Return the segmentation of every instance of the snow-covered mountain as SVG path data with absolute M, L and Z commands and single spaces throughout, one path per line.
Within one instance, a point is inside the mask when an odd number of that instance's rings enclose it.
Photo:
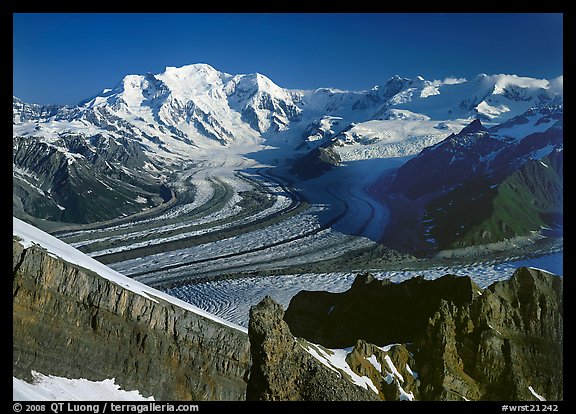
M 154 153 L 156 158 L 170 159 L 179 154 L 186 158 L 193 158 L 215 146 L 233 147 L 263 144 L 293 148 L 297 147 L 311 149 L 328 140 L 336 137 L 341 146 L 358 143 L 362 145 L 395 143 L 420 136 L 426 144 L 459 130 L 473 117 L 497 124 L 520 115 L 530 108 L 562 102 L 562 77 L 550 81 L 509 75 L 480 75 L 469 81 L 462 79 L 448 79 L 441 81 L 428 81 L 420 77 L 409 79 L 395 76 L 384 84 L 365 91 L 354 92 L 325 88 L 309 91 L 283 89 L 261 74 L 232 75 L 218 71 L 207 64 L 195 64 L 178 68 L 168 67 L 162 74 L 128 75 L 117 86 L 81 103 L 77 107 L 29 105 L 14 97 L 13 114 L 15 136 L 37 137 L 50 142 L 65 134 L 80 134 L 87 137 L 99 134 L 112 138 L 125 137 L 138 141 L 143 150 Z M 354 157 L 370 157 L 369 153 Z
M 411 159 L 399 169 L 390 188 L 394 193 L 402 193 L 413 199 L 437 192 L 444 192 L 456 187 L 466 180 L 481 176 L 489 176 L 496 182 L 504 175 L 509 173 L 531 159 L 541 159 L 554 151 L 563 149 L 563 106 L 556 106 L 533 110 L 502 124 L 487 129 L 478 118 L 474 120 L 457 134 L 452 134 L 440 142 L 425 149 L 415 157 Z M 417 180 L 424 170 L 428 176 L 426 180 Z
M 426 80 L 421 77 L 410 79 L 397 76 L 367 91 L 348 91 L 326 88 L 311 90 L 287 90 L 259 73 L 234 75 L 218 71 L 207 64 L 195 64 L 178 68 L 169 66 L 161 74 L 127 75 L 118 85 L 82 102 L 78 106 L 36 105 L 13 98 L 13 137 L 14 205 L 16 210 L 49 220 L 83 222 L 102 220 L 138 212 L 158 204 L 160 195 L 165 202 L 170 196 L 164 184 L 169 183 L 175 171 L 191 165 L 232 164 L 236 166 L 246 162 L 246 155 L 273 148 L 264 155 L 247 156 L 266 162 L 308 164 L 308 159 L 317 160 L 318 154 L 334 163 L 363 159 L 411 156 L 459 131 L 477 117 L 488 126 L 500 125 L 501 134 L 520 136 L 543 127 L 524 113 L 563 103 L 562 77 L 550 80 L 504 75 L 480 75 L 468 81 L 464 79 Z M 102 209 L 85 214 L 82 206 L 101 205 Z

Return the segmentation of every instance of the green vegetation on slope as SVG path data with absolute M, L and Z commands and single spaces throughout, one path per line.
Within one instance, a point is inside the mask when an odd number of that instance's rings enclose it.
M 426 217 L 431 221 L 429 234 L 435 241 L 439 249 L 463 247 L 499 241 L 517 236 L 526 236 L 543 228 L 555 228 L 562 225 L 563 207 L 563 153 L 559 150 L 540 160 L 533 160 L 507 177 L 497 186 L 489 187 L 486 180 L 476 180 L 461 187 L 430 203 L 426 210 Z

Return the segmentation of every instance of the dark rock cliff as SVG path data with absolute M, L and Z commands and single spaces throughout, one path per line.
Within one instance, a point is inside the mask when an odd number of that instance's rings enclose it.
M 250 369 L 250 354 L 248 337 L 245 333 L 201 316 L 158 298 L 150 299 L 135 293 L 90 271 L 71 264 L 50 255 L 38 247 L 23 248 L 18 241 L 13 242 L 13 375 L 19 378 L 31 379 L 30 370 L 70 378 L 84 378 L 97 381 L 112 377 L 125 390 L 137 389 L 145 396 L 153 396 L 158 400 L 244 400 L 246 391 L 246 379 Z
M 442 299 L 448 300 L 457 304 L 469 303 L 480 289 L 468 278 L 447 275 L 433 281 L 428 281 L 421 277 L 413 278 L 397 285 L 387 280 L 379 281 L 369 274 L 358 275 L 350 290 L 339 294 L 324 292 L 310 292 L 302 291 L 293 297 L 285 315 L 285 319 L 294 335 L 331 348 L 342 348 L 354 346 L 359 338 L 374 344 L 383 344 L 412 342 L 415 338 L 415 334 L 426 328 L 429 319 L 437 309 Z
M 267 296 L 257 305 L 252 307 L 250 311 L 249 333 L 253 363 L 247 389 L 247 400 L 281 401 L 292 400 L 325 401 L 340 401 L 377 400 L 376 394 L 351 383 L 336 372 L 332 371 L 304 350 L 303 346 L 291 334 L 287 324 L 283 320 L 284 312 L 281 306 Z
M 406 394 L 409 389 L 417 400 L 537 400 L 537 395 L 549 400 L 563 400 L 563 278 L 532 268 L 518 268 L 510 280 L 495 283 L 482 291 L 467 277 L 446 276 L 432 281 L 417 278 L 398 284 L 376 280 L 369 276 L 359 276 L 349 291 L 339 294 L 320 292 L 300 292 L 292 300 L 284 318 L 294 334 L 328 347 L 356 347 L 347 358 L 355 361 L 351 366 L 358 374 L 372 377 L 383 399 L 396 399 L 401 385 Z M 366 363 L 368 357 L 383 366 L 379 372 Z M 379 345 L 398 344 L 386 350 L 366 342 Z M 386 356 L 392 361 L 398 375 L 388 362 Z

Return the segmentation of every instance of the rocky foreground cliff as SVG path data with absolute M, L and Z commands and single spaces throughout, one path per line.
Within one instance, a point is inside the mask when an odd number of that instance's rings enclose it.
M 358 375 L 369 377 L 382 400 L 406 399 L 427 400 L 563 400 L 563 279 L 533 268 L 518 268 L 510 280 L 497 282 L 482 290 L 467 277 L 448 275 L 432 281 L 417 277 L 399 284 L 376 280 L 371 275 L 358 276 L 351 288 L 342 294 L 302 291 L 293 298 L 284 317 L 293 334 L 325 348 L 348 348 L 346 362 Z
M 250 347 L 246 333 L 216 322 L 157 297 L 140 295 L 89 270 L 67 262 L 36 246 L 25 248 L 16 238 L 13 244 L 13 376 L 31 380 L 31 370 L 68 378 L 84 378 L 97 381 L 113 377 L 123 390 L 139 390 L 144 397 L 152 396 L 157 400 L 244 400 L 250 365 Z
M 283 320 L 284 310 L 267 295 L 259 304 L 251 308 L 250 314 L 249 333 L 253 363 L 247 390 L 247 400 L 280 401 L 344 401 L 377 400 L 376 395 L 364 388 L 352 384 L 349 378 L 323 364 L 308 352 L 310 345 L 305 341 L 294 339 L 287 325 Z

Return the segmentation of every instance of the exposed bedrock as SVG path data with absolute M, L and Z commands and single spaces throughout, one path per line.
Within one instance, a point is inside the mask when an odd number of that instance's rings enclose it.
M 13 376 L 31 380 L 31 371 L 71 378 L 84 378 L 97 381 L 113 377 L 122 389 L 139 391 L 143 396 L 163 400 L 510 400 L 563 400 L 563 278 L 536 269 L 518 268 L 510 280 L 495 283 L 482 291 L 467 277 L 448 275 L 435 280 L 416 278 L 397 284 L 360 274 L 349 290 L 341 294 L 302 291 L 293 298 L 287 311 L 268 297 L 251 309 L 248 334 L 153 296 L 145 297 L 94 273 L 49 254 L 39 247 L 24 248 L 16 239 L 13 244 Z
M 377 400 L 376 394 L 351 383 L 336 372 L 332 371 L 308 353 L 291 334 L 287 324 L 283 321 L 284 310 L 267 295 L 259 304 L 251 308 L 248 334 L 250 338 L 252 358 L 253 362 L 247 389 L 247 400 L 279 401 L 296 400 L 329 401 L 358 400 Z
M 405 347 L 412 361 L 405 356 L 398 363 L 403 368 L 407 362 L 412 370 L 418 373 L 417 381 L 409 385 L 416 400 L 536 400 L 538 396 L 550 400 L 563 400 L 563 279 L 543 271 L 529 268 L 518 268 L 510 280 L 495 283 L 484 290 L 480 289 L 467 277 L 446 276 L 432 281 L 416 278 L 397 284 L 386 281 L 379 281 L 368 275 L 359 276 L 349 290 L 340 294 L 302 291 L 293 298 L 284 317 L 294 335 L 329 348 L 343 348 L 357 345 L 358 340 L 366 341 L 364 358 L 373 357 L 382 362 L 384 357 L 376 350 L 369 351 L 366 346 L 376 345 L 401 344 L 394 348 Z M 391 393 L 380 387 L 381 394 L 389 399 Z
M 144 396 L 153 396 L 158 400 L 245 400 L 246 382 L 251 363 L 248 336 L 243 332 L 211 320 L 158 298 L 146 298 L 92 272 L 54 257 L 37 247 L 24 248 L 16 240 L 13 244 L 13 375 L 19 378 L 31 379 L 30 370 L 70 378 L 84 378 L 97 381 L 112 377 L 125 390 L 138 390 Z

